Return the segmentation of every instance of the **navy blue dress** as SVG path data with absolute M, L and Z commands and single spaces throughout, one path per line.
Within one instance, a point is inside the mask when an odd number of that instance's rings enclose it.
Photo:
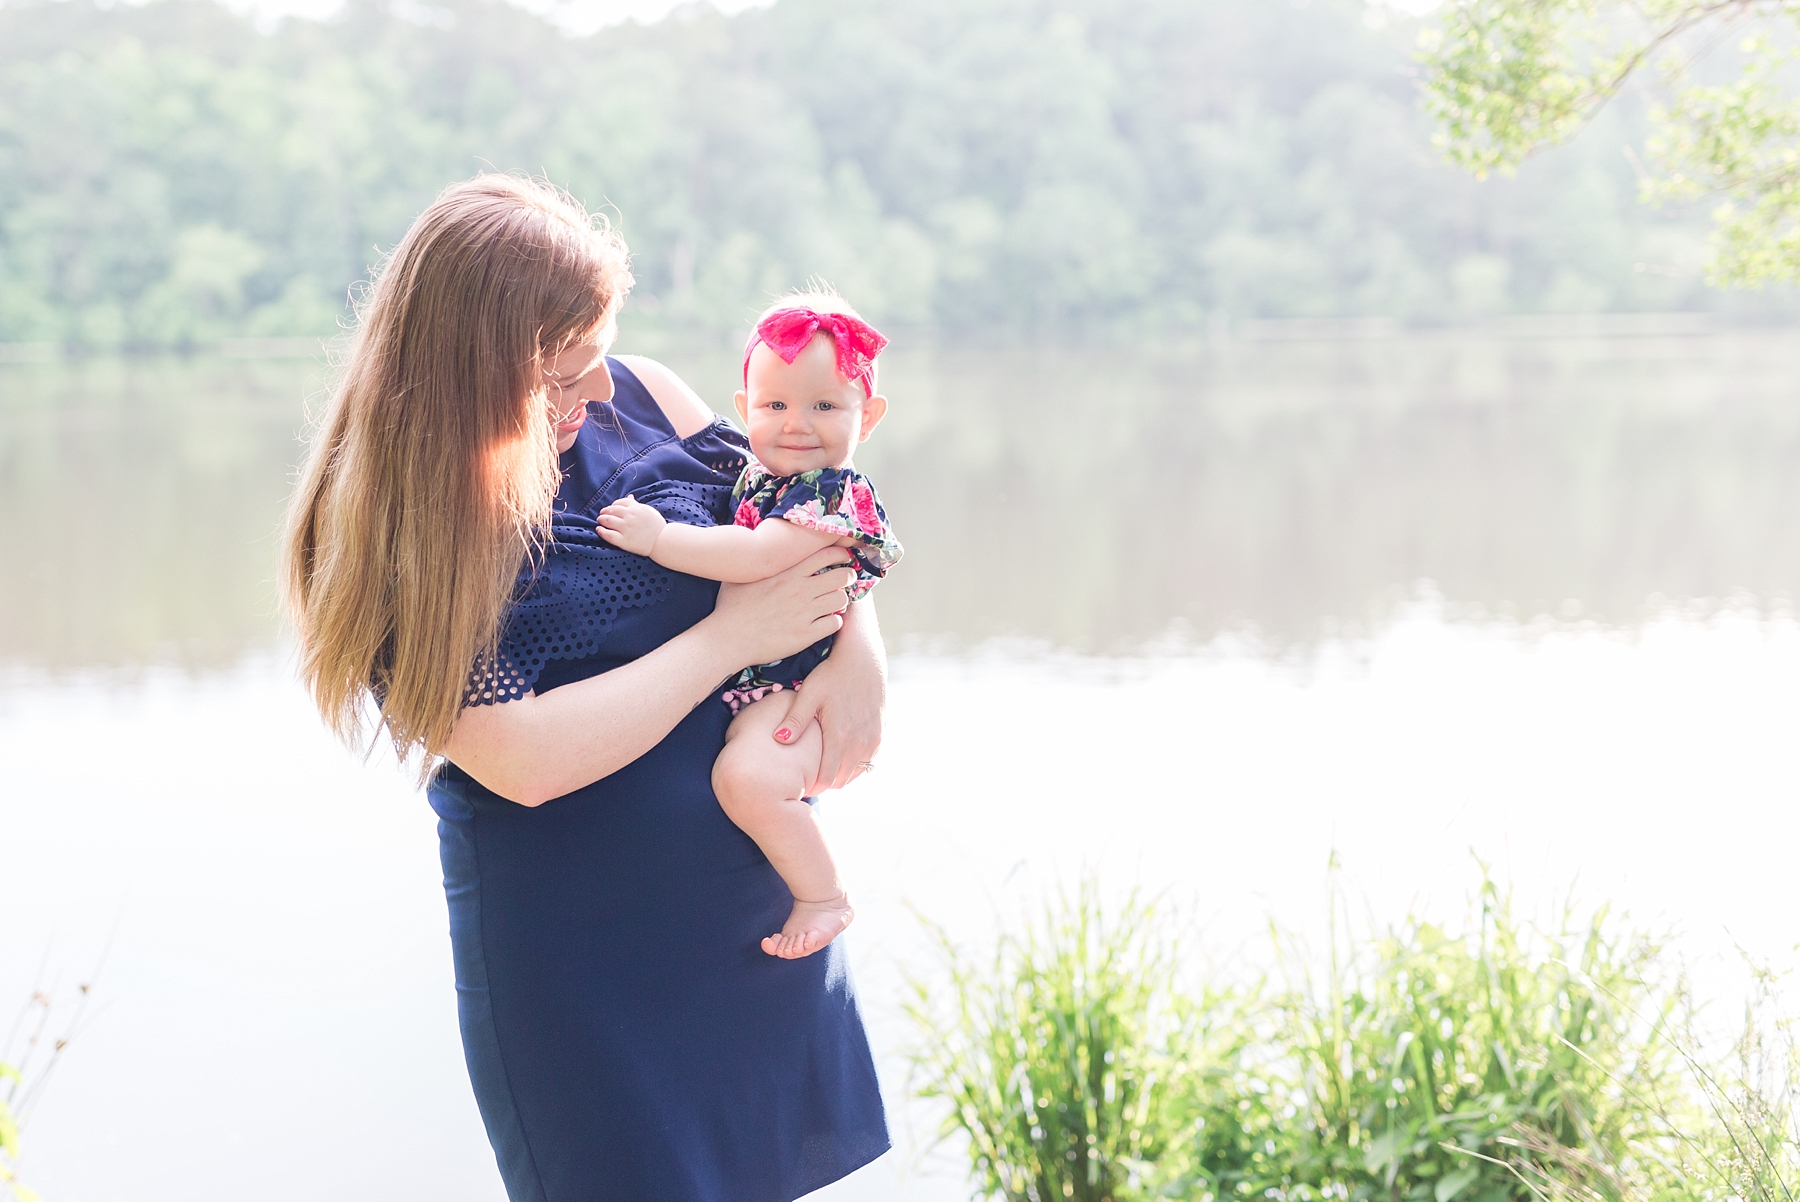
M 787 961 L 763 954 L 758 940 L 784 923 L 792 896 L 753 841 L 723 815 L 709 779 L 731 715 L 717 699 L 699 705 L 652 751 L 608 777 L 534 809 L 507 802 L 448 764 L 428 791 L 439 825 L 463 1042 L 478 1102 L 511 1202 L 787 1202 L 840 1178 L 889 1148 L 882 1102 L 841 939 L 812 957 Z M 575 446 L 563 456 L 564 480 L 544 561 L 523 580 L 496 659 L 472 680 L 469 704 L 494 703 L 560 686 L 615 668 L 655 648 L 711 612 L 718 586 L 604 545 L 593 530 L 599 509 L 631 492 L 672 520 L 715 525 L 729 520 L 728 497 L 746 453 L 742 437 L 722 421 L 687 439 L 677 439 L 658 405 L 627 367 L 609 359 L 617 394 L 609 405 L 593 405 Z

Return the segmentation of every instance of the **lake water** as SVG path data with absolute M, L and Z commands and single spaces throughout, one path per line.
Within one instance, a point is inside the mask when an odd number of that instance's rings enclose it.
M 1257 961 L 1269 918 L 1303 934 L 1320 926 L 1334 850 L 1356 909 L 1382 921 L 1416 905 L 1453 918 L 1485 861 L 1530 910 L 1568 892 L 1674 928 L 1704 978 L 1725 982 L 1731 943 L 1780 961 L 1800 938 L 1790 882 L 1800 819 L 1800 628 L 1788 607 L 1800 584 L 1800 335 L 1782 332 L 1567 336 L 1239 340 L 1149 352 L 896 350 L 883 368 L 893 413 L 859 461 L 879 482 L 909 556 L 878 596 L 895 663 L 890 728 L 879 771 L 821 807 L 862 908 L 849 937 L 901 1148 L 822 1196 L 841 1202 L 946 1202 L 967 1196 L 954 1154 L 926 1152 L 933 1114 L 905 1104 L 901 978 L 930 970 L 913 909 L 979 940 L 1003 914 L 1088 870 L 1114 891 L 1143 884 L 1182 904 L 1220 964 Z M 197 359 L 0 367 L 0 820 L 0 1011 L 44 989 L 58 1032 L 102 959 L 90 1006 L 27 1131 L 27 1175 L 50 1202 L 356 1199 L 498 1202 L 501 1192 L 461 1067 L 432 816 L 399 773 L 333 746 L 288 678 L 271 587 L 274 534 L 318 364 Z M 648 343 L 712 398 L 729 398 L 735 351 Z

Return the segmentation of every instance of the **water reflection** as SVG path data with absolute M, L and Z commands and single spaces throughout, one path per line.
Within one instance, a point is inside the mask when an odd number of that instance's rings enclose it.
M 1433 580 L 1454 614 L 1531 618 L 1541 613 L 1635 626 L 1662 602 L 1750 595 L 1770 603 L 1800 592 L 1800 547 L 1789 519 L 1800 499 L 1800 338 L 1768 331 L 1672 338 L 1514 338 L 1422 335 L 1367 341 L 1248 343 L 1165 351 L 943 350 L 891 354 L 882 381 L 895 406 L 858 461 L 878 479 L 910 554 L 880 595 L 889 632 L 970 640 L 1013 633 L 1088 650 L 1120 650 L 1179 628 L 1198 641 L 1247 626 L 1275 648 L 1378 625 Z M 668 355 L 713 397 L 732 388 L 735 355 L 692 356 Z
M 274 637 L 273 542 L 297 449 L 305 395 L 318 381 L 320 366 L 303 361 L 264 363 L 166 360 L 0 367 L 0 557 L 9 566 L 0 577 L 0 663 L 54 670 L 138 665 L 156 660 L 204 669 L 235 662 L 248 650 L 269 645 Z
M 1419 579 L 1434 580 L 1454 610 L 1532 616 L 1577 602 L 1584 614 L 1615 625 L 1639 622 L 1651 597 L 1789 596 L 1800 583 L 1800 551 L 1790 518 L 1800 497 L 1800 411 L 1791 388 L 1800 355 L 1785 337 L 1678 342 L 1510 343 L 1470 340 L 1244 346 L 1190 356 L 1056 359 L 1020 355 L 998 364 L 960 356 L 894 374 L 900 421 L 871 458 L 917 555 L 883 602 L 899 629 L 981 635 L 1013 631 L 1097 649 L 1154 636 L 1179 619 L 1198 640 L 1246 623 L 1275 644 L 1313 640 L 1334 627 L 1376 625 Z
M 962 642 L 1017 634 L 1083 650 L 1120 650 L 1178 629 L 1197 640 L 1248 627 L 1276 648 L 1377 625 L 1426 578 L 1436 583 L 1453 613 L 1581 616 L 1634 626 L 1656 598 L 1789 597 L 1800 591 L 1800 548 L 1787 517 L 1800 505 L 1800 340 L 1782 331 L 1653 339 L 1518 339 L 1417 335 L 1373 341 L 1250 343 L 1158 350 L 905 348 L 890 353 L 883 384 L 896 404 L 860 463 L 878 479 L 910 553 L 881 596 L 891 637 Z M 0 366 L 0 639 L 0 662 L 52 670 L 171 661 L 204 669 L 273 641 L 272 539 L 297 453 L 304 398 L 321 383 L 318 364 L 193 361 Z M 649 344 L 720 404 L 735 386 L 736 349 Z

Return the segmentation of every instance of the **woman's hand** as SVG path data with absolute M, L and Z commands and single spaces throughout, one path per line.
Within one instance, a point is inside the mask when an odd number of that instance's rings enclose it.
M 840 789 L 868 769 L 880 748 L 886 692 L 886 662 L 872 601 L 866 598 L 851 605 L 831 655 L 808 675 L 801 689 L 794 694 L 785 721 L 776 727 L 775 736 L 779 742 L 792 743 L 815 718 L 820 724 L 824 739 L 818 789 Z
M 843 547 L 826 547 L 814 553 L 793 567 L 765 580 L 747 584 L 722 584 L 710 622 L 716 626 L 740 655 L 744 666 L 773 662 L 789 656 L 838 631 L 844 625 L 843 613 L 848 605 L 846 589 L 854 579 L 849 552 Z

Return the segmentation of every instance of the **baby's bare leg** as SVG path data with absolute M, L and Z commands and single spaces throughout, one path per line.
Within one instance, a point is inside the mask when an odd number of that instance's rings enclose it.
M 758 844 L 794 895 L 795 904 L 781 932 L 761 941 L 764 952 L 784 958 L 804 957 L 826 946 L 855 917 L 832 856 L 805 796 L 814 789 L 822 758 L 822 732 L 815 721 L 791 744 L 776 743 L 772 736 L 793 698 L 778 693 L 741 709 L 728 729 L 726 745 L 715 763 L 711 781 L 726 814 Z

